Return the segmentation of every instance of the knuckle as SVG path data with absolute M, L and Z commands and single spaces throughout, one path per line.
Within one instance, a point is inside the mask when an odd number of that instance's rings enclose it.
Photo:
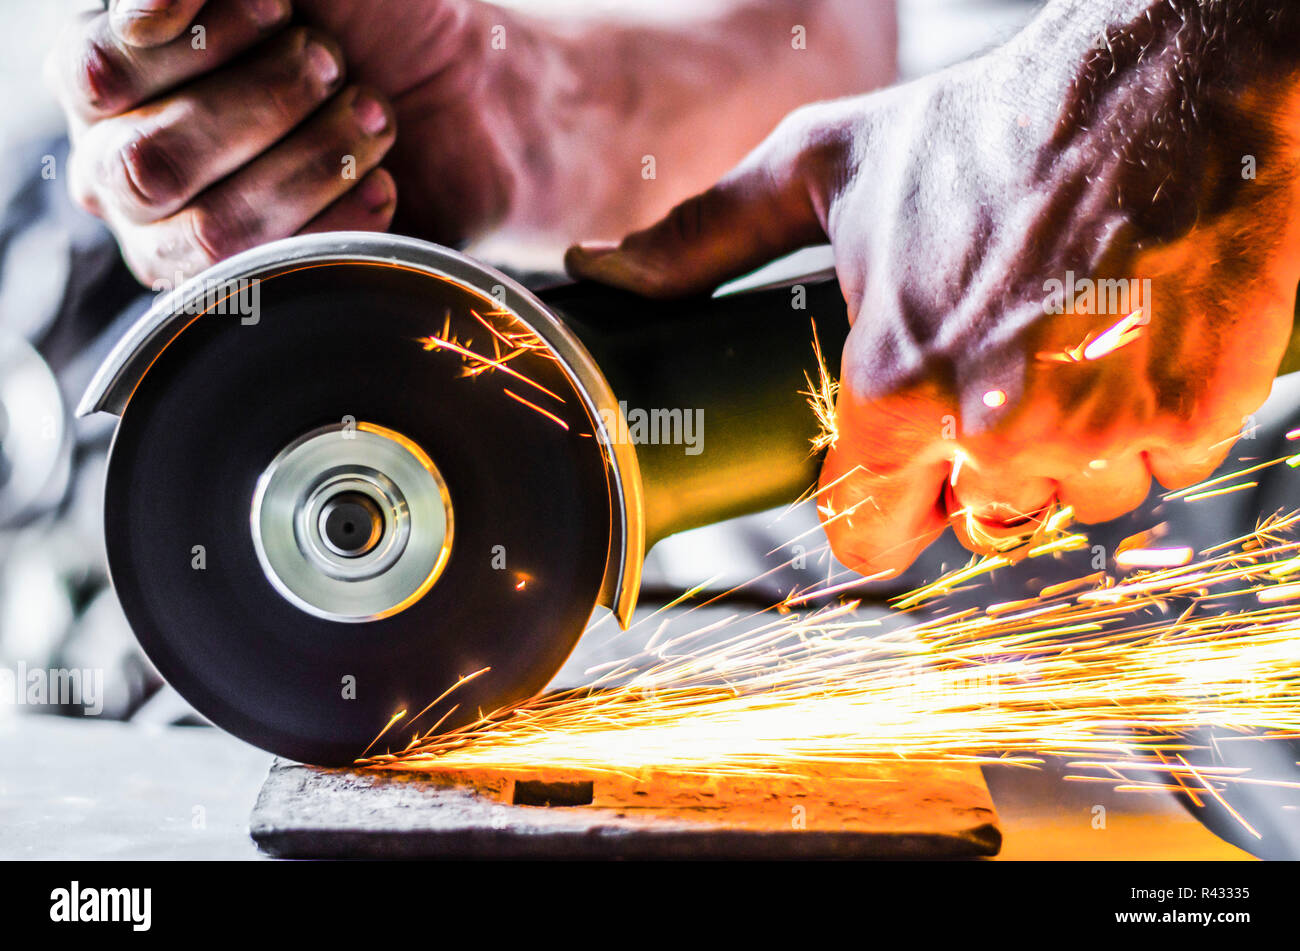
M 342 160 L 348 149 L 348 144 L 341 135 L 336 135 L 334 141 L 322 143 L 322 147 L 312 149 L 303 156 L 298 171 L 300 176 L 305 180 L 318 183 L 327 183 L 340 177 L 342 166 Z M 363 156 L 358 158 L 358 163 L 364 172 L 366 164 Z
M 809 181 L 822 181 L 844 166 L 851 139 L 851 129 L 829 112 L 827 105 L 814 103 L 800 107 L 786 116 L 778 126 L 778 134 L 774 137 L 783 149 L 787 149 L 793 169 L 802 178 Z
M 174 258 L 167 255 L 165 248 L 160 248 L 155 241 L 157 236 L 153 229 L 127 228 L 113 229 L 124 261 L 131 272 L 141 284 L 152 289 L 157 289 L 170 280 L 175 269 L 172 265 Z
M 171 279 L 163 274 L 163 270 L 160 264 L 151 259 L 141 259 L 128 252 L 124 252 L 128 267 L 140 283 L 150 288 L 157 288 L 167 285 Z
M 291 55 L 276 57 L 267 67 L 268 73 L 259 85 L 262 104 L 268 115 L 268 121 L 284 127 L 295 125 L 310 105 L 324 99 L 333 86 L 318 79 L 313 71 L 308 52 L 310 31 L 301 28 L 290 45 Z M 310 42 L 319 42 L 313 37 Z
M 1152 473 L 1161 486 L 1168 490 L 1182 489 L 1201 481 L 1199 474 L 1175 453 L 1168 450 L 1154 449 L 1148 452 Z
M 812 103 L 797 107 L 789 112 L 778 122 L 774 137 L 796 142 L 803 142 L 820 123 L 821 113 L 818 104 Z
M 115 111 L 130 99 L 133 89 L 131 75 L 126 63 L 117 52 L 98 39 L 89 38 L 82 41 L 75 60 L 73 81 L 75 90 L 83 107 L 94 113 L 105 114 Z
M 101 216 L 103 209 L 93 191 L 83 186 L 74 178 L 70 178 L 68 189 L 69 196 L 73 203 L 83 211 L 97 217 Z
M 704 232 L 704 223 L 708 217 L 708 206 L 711 192 L 705 192 L 691 197 L 675 205 L 670 211 L 665 221 L 665 227 L 669 235 L 674 241 L 682 243 L 691 243 L 698 240 Z
M 1268 373 L 1260 373 L 1254 379 L 1248 380 L 1235 397 L 1230 397 L 1224 414 L 1231 418 L 1244 418 L 1259 409 L 1268 399 L 1273 387 L 1273 380 Z
M 378 164 L 387 146 L 365 134 L 351 115 L 351 110 L 341 107 L 330 114 L 327 120 L 309 127 L 313 147 L 306 151 L 301 160 L 306 172 L 321 180 L 337 179 L 345 166 L 352 168 L 359 178 Z
M 1166 441 L 1173 446 L 1183 447 L 1183 451 L 1207 444 L 1215 439 L 1217 435 L 1205 416 L 1195 413 L 1181 413 L 1167 419 L 1164 431 Z
M 228 205 L 209 202 L 195 205 L 184 213 L 184 224 L 190 243 L 209 266 L 250 247 L 253 243 L 253 228 L 247 217 Z
M 91 193 L 70 188 L 70 196 L 72 201 L 78 208 L 87 213 L 96 216 L 100 215 L 101 209 Z
M 249 90 L 247 108 L 251 109 L 257 123 L 287 129 L 301 120 L 309 106 L 319 102 L 326 92 L 315 78 L 307 56 L 308 40 L 312 33 L 307 27 L 293 26 L 275 39 L 274 43 L 250 63 L 243 78 Z
M 147 130 L 133 137 L 117 152 L 117 167 L 120 178 L 119 184 L 132 202 L 144 209 L 164 208 L 185 195 L 185 176 L 174 156 L 172 146 L 163 131 Z
M 261 92 L 267 123 L 277 128 L 288 128 L 298 121 L 301 116 L 303 95 L 300 89 L 296 88 L 295 79 L 285 76 L 265 85 Z

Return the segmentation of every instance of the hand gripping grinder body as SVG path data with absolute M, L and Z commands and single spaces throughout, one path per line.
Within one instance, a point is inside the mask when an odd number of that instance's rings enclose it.
M 79 410 L 119 416 L 106 478 L 105 525 L 110 574 L 131 627 L 158 670 L 205 717 L 238 737 L 283 756 L 319 765 L 346 764 L 362 753 L 398 710 L 412 718 L 462 678 L 481 671 L 371 751 L 403 746 L 416 729 L 449 728 L 542 691 L 570 653 L 597 605 L 608 607 L 626 627 L 635 607 L 645 551 L 668 534 L 789 501 L 815 483 L 818 461 L 809 451 L 817 423 L 800 392 L 817 373 L 810 317 L 826 354 L 838 355 L 849 330 L 843 300 L 833 277 L 728 296 L 671 302 L 651 301 L 595 285 L 572 284 L 537 295 L 495 270 L 447 248 L 390 235 L 340 233 L 287 239 L 231 258 L 158 301 L 128 332 L 100 369 Z

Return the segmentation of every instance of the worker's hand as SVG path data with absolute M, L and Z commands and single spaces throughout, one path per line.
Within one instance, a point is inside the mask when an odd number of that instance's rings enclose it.
M 68 183 L 77 202 L 110 224 L 129 264 L 142 282 L 165 285 L 257 244 L 308 230 L 385 229 L 393 215 L 396 195 L 392 176 L 377 166 L 395 139 L 392 107 L 379 91 L 347 83 L 345 57 L 337 42 L 320 29 L 289 25 L 290 0 L 172 0 L 169 5 L 137 0 L 116 0 L 110 13 L 86 14 L 72 23 L 50 56 L 47 68 L 68 116 L 73 144 Z
M 1268 63 L 1277 82 L 1233 85 L 1231 76 L 1195 77 L 1186 58 L 1164 70 L 1148 41 L 1130 56 L 1097 51 L 1075 75 L 1041 89 L 1027 63 L 1004 51 L 883 93 L 800 109 L 723 181 L 617 246 L 571 248 L 567 263 L 573 273 L 661 297 L 701 291 L 791 250 L 829 237 L 853 326 L 843 357 L 837 439 L 824 462 L 819 503 L 834 552 L 844 563 L 863 572 L 903 568 L 949 524 L 976 550 L 1058 499 L 1086 523 L 1113 519 L 1141 504 L 1154 477 L 1171 489 L 1201 480 L 1223 459 L 1249 414 L 1265 400 L 1288 339 L 1300 266 L 1296 79 Z
M 74 198 L 112 227 L 132 268 L 145 283 L 174 280 L 257 244 L 298 233 L 328 230 L 384 230 L 395 217 L 406 232 L 453 245 L 482 232 L 505 217 L 509 208 L 531 200 L 524 162 L 555 165 L 547 150 L 553 138 L 539 98 L 570 95 L 557 39 L 540 39 L 502 10 L 469 0 L 298 0 L 290 10 L 290 0 L 115 0 L 109 13 L 87 14 L 72 23 L 49 58 L 49 72 L 68 116 L 74 145 L 69 178 Z

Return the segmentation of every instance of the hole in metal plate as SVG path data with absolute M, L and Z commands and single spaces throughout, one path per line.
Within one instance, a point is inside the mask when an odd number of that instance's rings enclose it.
M 594 792 L 594 783 L 590 781 L 555 782 L 528 781 L 515 781 L 512 802 L 516 805 L 554 807 L 565 807 L 589 805 L 593 802 Z

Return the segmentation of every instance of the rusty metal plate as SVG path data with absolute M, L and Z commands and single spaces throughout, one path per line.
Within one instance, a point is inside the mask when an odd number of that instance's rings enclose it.
M 322 769 L 277 761 L 272 767 L 250 819 L 252 838 L 273 856 L 299 858 L 546 858 L 589 859 L 970 858 L 996 855 L 1002 842 L 997 815 L 980 770 L 976 766 L 937 764 L 874 764 L 813 767 L 801 778 L 715 776 L 657 771 L 639 775 L 536 771 L 520 776 L 484 770 L 452 773 L 393 773 Z

